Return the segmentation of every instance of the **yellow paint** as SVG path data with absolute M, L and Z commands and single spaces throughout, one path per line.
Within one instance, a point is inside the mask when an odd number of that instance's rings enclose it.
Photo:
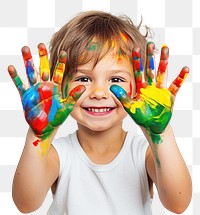
M 54 74 L 53 78 L 54 82 L 58 83 L 56 84 L 61 84 L 63 77 L 63 76 L 65 69 L 65 64 L 63 63 L 59 63 L 55 71 L 54 70 Z
M 183 83 L 187 77 L 189 73 L 185 73 L 183 79 L 181 80 L 183 80 L 181 84 L 181 87 Z
M 128 41 L 128 36 L 125 34 L 121 32 L 120 33 L 120 34 L 122 38 L 122 39 L 126 44 Z
M 48 78 L 50 74 L 50 70 L 49 63 L 47 55 L 42 55 L 44 56 L 40 56 L 40 77 L 44 78 L 46 81 L 46 77 L 45 79 L 46 76 Z
M 144 113 L 145 112 L 144 103 L 140 101 L 135 101 L 131 106 L 130 110 L 134 115 L 136 113 L 136 109 L 140 109 L 142 113 L 143 112 Z
M 150 108 L 156 109 L 156 106 L 159 104 L 170 109 L 171 109 L 172 103 L 171 98 L 171 94 L 169 90 L 165 88 L 157 88 L 154 83 L 152 85 L 148 86 L 145 88 L 141 88 L 141 92 L 140 96 L 143 100 L 144 101 L 152 107 Z M 145 110 L 144 102 L 140 101 L 135 101 L 131 106 L 131 107 L 130 111 L 134 114 L 135 113 L 137 108 L 139 108 L 144 114 Z
M 164 47 L 168 47 L 167 46 L 166 44 L 162 44 L 162 48 Z
M 148 86 L 144 89 L 145 88 L 141 88 L 141 94 L 140 96 L 148 103 L 153 107 L 156 107 L 157 105 L 157 103 L 161 105 L 166 107 L 171 108 L 172 104 L 171 98 L 171 94 L 169 90 L 165 88 L 157 88 L 154 83 L 152 85 Z
M 46 155 L 48 151 L 50 146 L 49 139 L 48 138 L 39 142 L 39 149 L 38 147 L 37 151 L 39 155 L 41 160 L 45 155 Z
M 156 76 L 156 80 L 159 84 L 163 83 L 164 79 L 164 75 L 159 73 L 157 77 Z

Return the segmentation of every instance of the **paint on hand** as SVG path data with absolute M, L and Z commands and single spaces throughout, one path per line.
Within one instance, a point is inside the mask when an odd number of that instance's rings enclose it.
M 152 57 L 154 53 L 154 43 L 147 43 L 147 74 L 147 82 L 142 82 L 143 76 L 141 65 L 141 54 L 140 49 L 136 48 L 134 49 L 132 54 L 133 60 L 133 70 L 135 75 L 136 89 L 136 94 L 133 99 L 130 97 L 130 93 L 127 95 L 126 91 L 117 85 L 113 85 L 110 89 L 123 105 L 125 109 L 137 124 L 145 128 L 149 133 L 154 144 L 158 144 L 162 142 L 161 136 L 160 136 L 167 126 L 171 118 L 172 114 L 172 109 L 176 93 L 180 88 L 189 73 L 189 69 L 186 67 L 184 67 L 178 76 L 173 82 L 168 89 L 163 87 L 158 86 L 163 85 L 164 81 L 163 75 L 166 70 L 168 62 L 169 51 L 167 46 L 163 46 L 161 53 L 160 64 L 157 75 L 159 76 L 156 83 L 153 82 L 152 77 L 153 77 L 152 72 L 154 68 L 154 63 Z
M 154 58 L 153 60 L 155 46 L 154 43 L 150 42 L 148 42 L 147 47 L 147 51 L 146 66 L 146 75 L 148 84 L 151 85 L 153 82 L 154 76 L 153 72 L 154 68 Z
M 65 71 L 65 66 L 67 61 L 67 57 L 66 52 L 61 52 L 56 65 L 53 76 L 53 81 L 59 85 L 61 85 L 63 79 L 63 75 Z
M 55 76 L 60 78 L 54 78 L 53 81 L 47 81 L 49 78 L 49 65 L 47 56 L 47 52 L 43 43 L 38 46 L 40 58 L 40 77 L 42 81 L 37 82 L 36 75 L 35 77 L 36 72 L 33 65 L 33 62 L 29 47 L 23 47 L 22 52 L 26 68 L 27 76 L 30 83 L 30 87 L 26 89 L 24 85 L 13 66 L 9 66 L 8 69 L 9 73 L 15 84 L 20 93 L 25 116 L 26 120 L 38 138 L 38 140 L 34 141 L 33 145 L 38 148 L 39 151 L 42 156 L 46 154 L 50 145 L 49 142 L 50 137 L 56 127 L 60 126 L 65 120 L 68 116 L 72 110 L 76 101 L 82 94 L 85 90 L 85 86 L 80 85 L 75 88 L 68 94 L 64 100 L 62 98 L 60 85 L 62 80 L 62 75 L 64 72 L 66 60 L 66 52 L 61 52 L 60 56 L 57 63 L 55 71 Z
M 50 74 L 50 69 L 49 65 L 48 54 L 46 49 L 44 45 L 45 44 L 39 44 L 38 47 L 39 54 L 40 60 L 40 76 L 43 81 L 48 81 Z
M 26 70 L 26 72 L 29 82 L 31 86 L 35 84 L 37 80 L 36 75 L 35 69 L 34 68 L 34 64 L 32 59 L 32 55 L 31 55 L 29 47 L 26 46 L 22 48 L 22 53 L 23 57 Z
M 111 86 L 111 90 L 115 95 L 121 102 L 129 114 L 137 124 L 144 127 L 150 133 L 152 140 L 156 145 L 162 142 L 160 135 L 165 129 L 172 115 L 171 107 L 172 105 L 171 93 L 166 89 L 162 89 L 156 88 L 155 83 L 145 88 L 141 88 L 140 100 L 132 101 L 121 87 L 116 85 Z
M 189 68 L 187 67 L 183 67 L 180 73 L 177 77 L 172 83 L 169 88 L 169 89 L 174 96 L 176 96 L 177 93 L 180 88 L 187 77 L 189 73 Z

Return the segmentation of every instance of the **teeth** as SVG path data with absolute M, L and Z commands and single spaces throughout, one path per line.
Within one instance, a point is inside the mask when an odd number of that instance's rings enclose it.
M 87 110 L 92 112 L 99 113 L 107 112 L 111 110 L 111 108 L 87 108 Z

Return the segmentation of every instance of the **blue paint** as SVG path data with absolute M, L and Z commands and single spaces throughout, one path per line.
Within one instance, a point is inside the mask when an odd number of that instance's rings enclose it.
M 154 70 L 154 60 L 152 56 L 150 56 L 150 66 L 149 64 L 150 68 L 150 69 Z
M 140 71 L 143 71 L 143 65 L 142 58 L 140 58 Z
M 119 86 L 117 85 L 112 85 L 110 88 L 111 92 L 119 99 L 128 97 L 127 96 L 127 94 L 125 90 Z
M 36 86 L 34 90 L 31 88 L 28 89 L 23 95 L 22 100 L 22 104 L 25 111 L 25 112 L 35 107 L 40 101 L 40 96 L 38 90 L 38 86 Z
M 31 62 L 30 61 L 26 62 L 28 63 L 27 68 L 27 75 L 29 79 L 30 85 L 33 85 L 35 83 L 34 78 L 35 80 L 34 76 L 35 72 L 34 74 L 34 70 Z

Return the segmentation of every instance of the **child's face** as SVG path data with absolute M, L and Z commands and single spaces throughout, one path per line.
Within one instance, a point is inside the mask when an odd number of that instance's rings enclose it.
M 79 99 L 75 105 L 71 115 L 78 123 L 78 124 L 88 128 L 94 131 L 102 131 L 118 125 L 122 123 L 122 121 L 126 115 L 126 113 L 122 105 L 110 90 L 109 91 L 111 85 L 116 84 L 122 87 L 130 95 L 128 96 L 133 96 L 135 92 L 135 84 L 132 65 L 128 57 L 119 56 L 115 51 L 111 51 L 98 62 L 94 69 L 92 69 L 93 64 L 90 62 L 77 68 L 77 73 L 73 75 L 72 79 L 69 85 L 69 91 L 75 87 L 79 85 L 84 85 L 86 88 L 86 90 Z

